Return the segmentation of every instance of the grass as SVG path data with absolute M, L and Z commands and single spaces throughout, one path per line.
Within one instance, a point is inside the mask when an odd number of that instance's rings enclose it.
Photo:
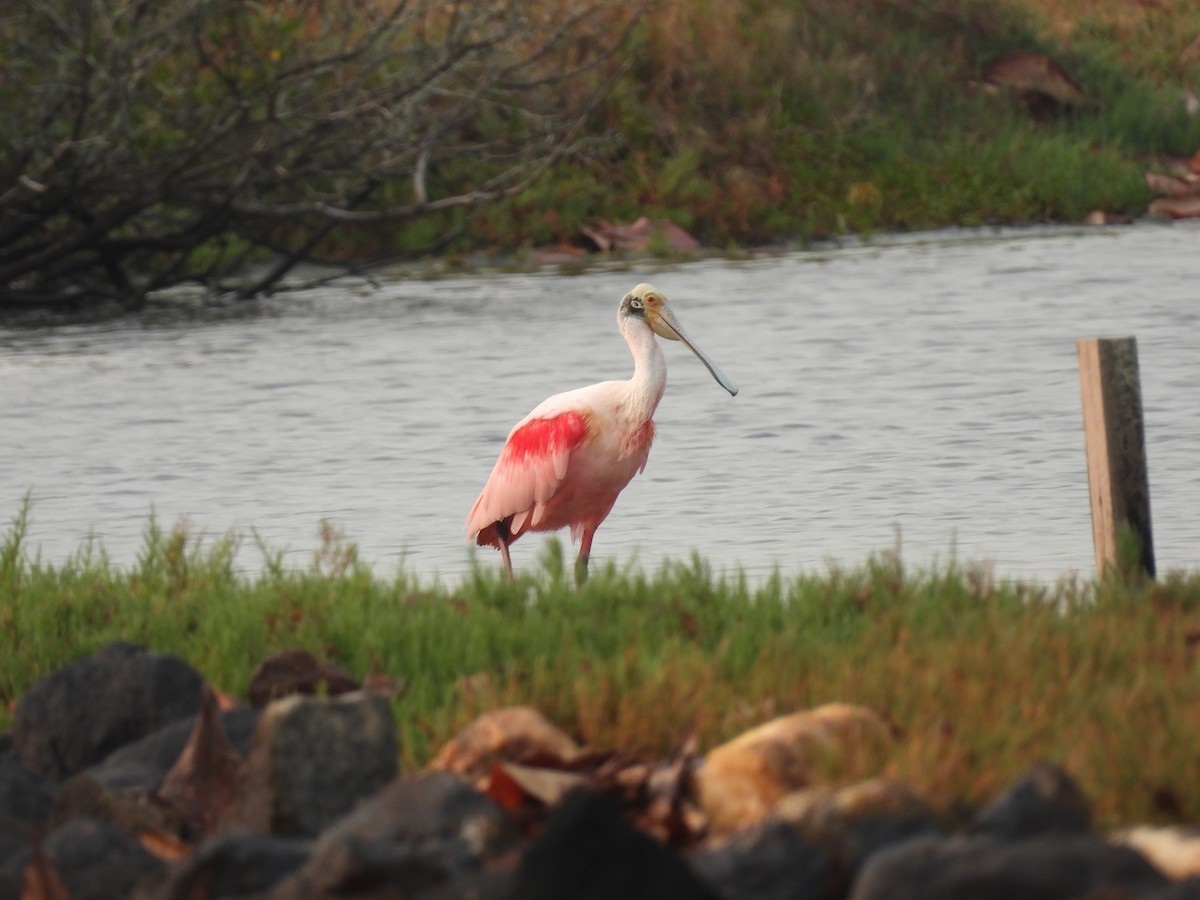
M 984 801 L 1035 760 L 1060 761 L 1082 782 L 1103 824 L 1194 820 L 1200 813 L 1200 709 L 1194 701 L 1200 685 L 1200 574 L 1172 574 L 1155 583 L 1113 578 L 1092 584 L 1069 580 L 1053 587 L 994 581 L 983 565 L 911 572 L 895 555 L 874 556 L 855 568 L 774 577 L 753 587 L 740 578 L 715 578 L 699 557 L 650 573 L 605 566 L 577 593 L 560 545 L 551 544 L 536 572 L 521 575 L 513 586 L 480 569 L 453 588 L 423 586 L 403 573 L 381 578 L 359 560 L 354 548 L 329 531 L 307 569 L 287 568 L 265 547 L 261 574 L 241 575 L 234 566 L 234 538 L 205 543 L 150 522 L 138 564 L 121 570 L 90 546 L 59 567 L 42 564 L 24 552 L 25 510 L 0 542 L 0 696 L 9 715 L 29 684 L 54 668 L 120 637 L 185 658 L 222 690 L 243 697 L 253 667 L 270 653 L 298 645 L 359 675 L 375 671 L 406 680 L 409 689 L 396 703 L 404 767 L 416 769 L 475 714 L 502 704 L 531 703 L 586 744 L 663 756 L 693 729 L 707 748 L 773 716 L 835 700 L 863 704 L 885 715 L 900 736 L 885 773 L 907 780 L 943 809 Z

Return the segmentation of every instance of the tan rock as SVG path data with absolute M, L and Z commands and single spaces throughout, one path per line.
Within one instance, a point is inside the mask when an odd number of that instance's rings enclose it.
M 1040 94 L 1051 98 L 1064 106 L 1079 106 L 1088 102 L 1084 90 L 1056 60 L 1042 53 L 1030 51 L 1018 51 L 1006 55 L 989 63 L 984 69 L 984 79 L 987 83 L 1024 92 Z
M 1200 827 L 1160 827 L 1142 825 L 1116 832 L 1110 838 L 1114 843 L 1123 844 L 1137 850 L 1169 878 L 1176 880 L 1200 876 Z
M 1200 216 L 1200 193 L 1176 197 L 1161 197 L 1151 202 L 1148 208 L 1149 213 L 1153 215 L 1164 215 L 1174 219 L 1191 218 Z
M 766 817 L 781 798 L 790 793 L 816 784 L 837 782 L 879 764 L 892 739 L 889 728 L 879 716 L 866 708 L 843 704 L 831 704 L 772 720 L 710 751 L 695 774 L 697 793 L 713 834 L 726 834 L 751 826 Z
M 882 778 L 875 778 L 839 787 L 823 785 L 794 792 L 783 797 L 775 806 L 773 816 L 799 827 L 802 832 L 809 827 L 823 827 L 833 820 L 855 820 L 885 815 L 933 814 L 926 802 L 907 785 L 897 780 Z
M 498 709 L 482 714 L 445 745 L 429 765 L 427 769 L 453 772 L 475 783 L 487 780 L 494 762 L 527 763 L 542 758 L 569 760 L 580 752 L 579 746 L 564 732 L 552 724 L 538 710 L 525 706 Z

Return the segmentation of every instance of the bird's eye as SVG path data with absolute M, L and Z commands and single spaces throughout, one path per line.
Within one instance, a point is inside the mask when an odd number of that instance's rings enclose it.
M 647 304 L 653 306 L 657 305 L 660 301 L 659 297 L 655 295 L 651 295 L 646 298 Z

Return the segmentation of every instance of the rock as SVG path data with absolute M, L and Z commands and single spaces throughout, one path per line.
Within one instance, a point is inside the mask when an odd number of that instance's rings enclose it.
M 1084 833 L 1089 830 L 1091 818 L 1090 804 L 1076 783 L 1066 771 L 1056 766 L 1041 764 L 1031 768 L 1008 787 L 988 806 L 979 813 L 970 829 L 974 832 L 1009 840 L 1049 833 Z
M 558 900 L 567 896 L 576 900 L 662 900 L 717 900 L 718 894 L 699 877 L 678 854 L 634 828 L 607 799 L 584 787 L 568 794 L 547 820 L 542 832 L 521 857 L 515 877 L 513 896 L 525 900 Z
M 200 706 L 202 681 L 193 667 L 170 655 L 149 652 L 132 644 L 120 642 L 108 645 L 85 659 L 63 666 L 36 682 L 19 702 L 13 724 L 13 746 L 23 767 L 56 783 L 104 759 L 117 748 L 137 740 L 182 717 L 194 716 Z
M 849 900 L 1013 900 L 1060 900 L 1087 896 L 1130 897 L 1167 885 L 1167 879 L 1140 854 L 1126 847 L 1115 847 L 1099 837 L 1053 834 L 1013 841 L 1001 841 L 988 837 L 953 838 L 947 840 L 918 838 L 881 851 L 867 860 L 850 893 Z
M 714 834 L 729 834 L 761 822 L 770 812 L 776 802 L 789 793 L 829 779 L 831 775 L 857 772 L 878 764 L 892 740 L 888 727 L 876 714 L 865 708 L 841 704 L 828 705 L 772 720 L 710 751 L 695 775 L 698 797 Z
M 123 747 L 104 759 L 101 763 L 88 769 L 85 773 L 111 791 L 152 791 L 159 787 L 186 747 L 195 727 L 195 716 L 175 722 L 134 743 Z M 248 755 L 252 738 L 261 714 L 256 710 L 241 708 L 221 713 L 220 718 L 222 729 L 236 750 L 243 758 Z
M 1149 204 L 1148 211 L 1153 215 L 1162 215 L 1175 219 L 1190 218 L 1200 216 L 1200 192 L 1176 197 L 1161 197 L 1156 199 Z
M 1089 100 L 1083 89 L 1056 60 L 1042 53 L 1029 51 L 1020 51 L 1007 54 L 987 64 L 983 74 L 985 83 L 1013 91 L 1025 104 L 1035 117 L 1043 118 L 1053 115 L 1061 109 L 1087 105 Z
M 215 900 L 264 894 L 286 877 L 300 868 L 312 854 L 307 841 L 243 833 L 227 833 L 209 839 L 198 846 L 193 853 L 171 869 L 164 886 L 155 895 L 155 900 Z
M 32 855 L 36 831 L 28 822 L 0 812 L 0 898 L 20 897 L 22 890 L 23 872 Z
M 1097 209 L 1089 212 L 1082 221 L 1083 224 L 1090 226 L 1121 225 L 1126 225 L 1133 224 L 1135 220 L 1133 216 L 1126 214 L 1115 213 Z
M 838 788 L 822 786 L 789 794 L 776 804 L 773 816 L 786 824 L 807 842 L 821 846 L 831 853 L 845 882 L 844 890 L 866 859 L 885 847 L 917 837 L 941 836 L 942 832 L 937 816 L 925 802 L 902 782 L 885 779 L 873 779 Z
M 53 789 L 48 781 L 22 768 L 11 749 L 0 752 L 0 897 L 18 897 L 22 892 L 23 872 L 31 857 L 35 841 L 44 830 L 52 808 Z
M 1147 172 L 1144 177 L 1149 188 L 1159 194 L 1171 197 L 1177 197 L 1200 193 L 1200 185 L 1196 181 L 1194 176 L 1182 177 L 1154 172 Z
M 395 781 L 324 832 L 316 842 L 309 862 L 272 892 L 272 900 L 310 900 L 316 898 L 409 896 L 440 887 L 447 887 L 446 896 L 459 896 L 450 885 L 480 876 L 484 866 L 517 846 L 517 830 L 500 808 L 465 781 L 449 773 L 431 773 Z
M 530 707 L 519 706 L 503 708 L 480 715 L 443 747 L 427 768 L 432 771 L 452 772 L 476 784 L 485 782 L 495 762 L 526 763 L 547 757 L 558 760 L 569 760 L 580 752 L 579 746 L 564 732 L 552 724 L 538 711 Z
M 1137 900 L 1200 900 L 1200 878 L 1191 878 L 1186 880 L 1172 884 L 1164 888 L 1140 895 Z
M 277 654 L 260 663 L 251 676 L 248 691 L 251 704 L 256 708 L 262 708 L 270 701 L 294 694 L 316 695 L 323 689 L 328 696 L 336 696 L 358 690 L 360 686 L 359 682 L 343 670 L 333 664 L 320 662 L 305 649 L 290 649 Z
M 844 895 L 846 880 L 835 859 L 825 847 L 805 841 L 787 822 L 769 820 L 760 825 L 738 834 L 717 846 L 693 854 L 688 858 L 694 870 L 725 900 L 833 900 Z
M 79 817 L 50 834 L 42 844 L 45 857 L 69 893 L 71 900 L 125 900 L 132 895 L 136 886 L 162 874 L 163 864 L 143 848 L 132 838 L 108 823 Z
M 644 216 L 627 225 L 618 225 L 602 220 L 593 225 L 581 227 L 581 232 L 602 252 L 617 250 L 641 252 L 654 249 L 657 241 L 666 250 L 698 250 L 701 245 L 695 238 L 673 222 L 666 220 L 652 220 Z
M 151 828 L 177 832 L 184 830 L 184 824 L 174 810 L 156 800 L 155 794 L 182 753 L 195 726 L 194 721 L 185 719 L 168 726 L 133 744 L 122 747 L 102 762 L 72 777 L 60 785 L 54 797 L 50 820 L 54 827 L 79 816 L 88 816 L 104 820 L 130 832 Z M 240 709 L 221 714 L 222 727 L 234 745 L 246 751 L 259 716 L 256 710 Z
M 262 712 L 238 785 L 237 796 L 224 822 L 224 827 L 287 836 L 315 836 L 364 798 L 373 794 L 396 776 L 398 748 L 391 705 L 387 697 L 365 692 L 358 692 L 331 699 L 316 699 L 296 695 L 273 702 Z
M 1200 877 L 1200 828 L 1178 826 L 1168 827 L 1139 826 L 1119 831 L 1109 837 L 1114 843 L 1130 847 L 1140 852 L 1170 878 L 1178 880 Z
M 29 826 L 39 825 L 49 818 L 53 797 L 53 787 L 47 780 L 21 766 L 15 754 L 0 754 L 0 815 Z

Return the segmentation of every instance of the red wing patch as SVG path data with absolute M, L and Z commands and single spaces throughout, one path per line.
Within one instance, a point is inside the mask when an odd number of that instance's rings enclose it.
M 542 458 L 551 456 L 566 448 L 575 448 L 584 442 L 588 431 L 588 418 L 583 412 L 569 411 L 547 419 L 535 419 L 526 423 L 511 434 L 504 449 L 504 455 L 512 462 L 519 463 L 531 457 Z

